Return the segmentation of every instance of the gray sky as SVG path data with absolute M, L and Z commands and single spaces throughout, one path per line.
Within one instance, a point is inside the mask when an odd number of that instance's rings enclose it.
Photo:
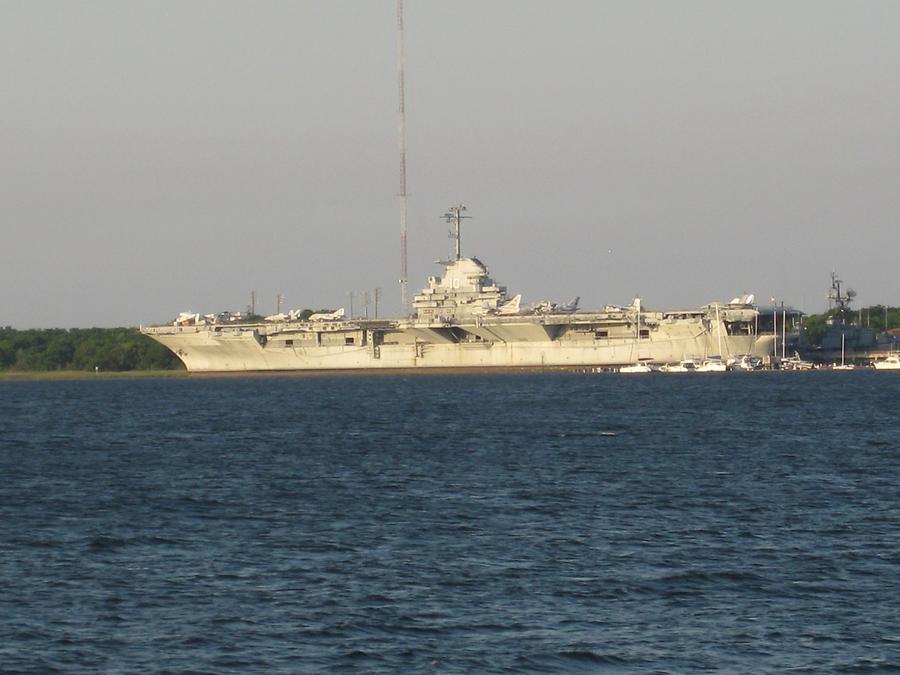
M 626 302 L 639 293 L 648 307 L 692 306 L 751 292 L 821 312 L 832 268 L 859 293 L 859 304 L 900 303 L 900 184 L 900 1 L 766 1 L 406 0 L 410 291 L 417 290 L 452 248 L 441 215 L 456 200 L 469 205 L 463 252 L 481 257 L 499 281 L 527 302 L 583 296 L 582 307 Z M 0 224 L 0 324 L 18 327 L 131 325 L 168 321 L 182 310 L 243 309 L 256 288 L 262 312 L 272 312 L 278 290 L 290 308 L 346 306 L 348 291 L 382 287 L 386 312 L 399 312 L 398 177 L 395 8 L 393 0 L 141 1 L 0 0 Z

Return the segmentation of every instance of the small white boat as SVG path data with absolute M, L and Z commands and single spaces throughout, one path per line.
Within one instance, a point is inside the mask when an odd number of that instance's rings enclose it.
M 685 359 L 676 364 L 666 364 L 660 367 L 660 372 L 677 373 L 696 372 L 698 364 L 694 359 Z
M 780 368 L 783 370 L 811 370 L 815 367 L 813 363 L 807 361 L 803 361 L 800 356 L 796 351 L 792 357 L 785 357 L 781 359 Z
M 832 370 L 847 371 L 856 369 L 854 365 L 845 363 L 845 336 L 842 332 L 841 351 L 841 361 L 840 365 L 836 364 L 832 365 Z
M 727 368 L 725 363 L 720 356 L 711 356 L 695 367 L 697 372 L 726 372 Z
M 877 360 L 873 363 L 875 370 L 900 370 L 900 355 L 896 354 L 892 354 L 881 360 Z
M 726 364 L 729 369 L 736 370 L 758 370 L 762 368 L 762 358 L 757 356 L 747 355 L 741 355 L 729 358 Z
M 654 371 L 647 363 L 638 363 L 636 364 L 622 366 L 619 370 L 620 373 L 649 373 Z

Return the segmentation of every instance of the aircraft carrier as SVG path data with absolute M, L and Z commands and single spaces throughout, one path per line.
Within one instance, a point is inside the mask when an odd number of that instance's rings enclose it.
M 316 314 L 301 320 L 296 312 L 275 315 L 255 324 L 221 320 L 215 315 L 183 314 L 169 326 L 141 327 L 142 332 L 169 348 L 193 372 L 215 372 L 439 369 L 554 368 L 608 368 L 644 362 L 673 363 L 692 358 L 770 354 L 774 336 L 757 334 L 758 314 L 751 295 L 694 309 L 648 311 L 637 298 L 630 306 L 607 306 L 597 311 L 578 311 L 576 300 L 566 305 L 545 302 L 522 308 L 520 295 L 512 296 L 490 277 L 488 267 L 477 258 L 461 256 L 459 244 L 460 208 L 455 209 L 456 256 L 443 262 L 444 274 L 427 278 L 427 286 L 414 296 L 411 316 L 387 320 L 367 320 L 344 316 L 343 310 Z

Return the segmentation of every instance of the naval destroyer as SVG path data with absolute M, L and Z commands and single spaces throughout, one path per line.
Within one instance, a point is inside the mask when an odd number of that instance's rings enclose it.
M 386 320 L 367 320 L 344 315 L 343 309 L 302 318 L 295 312 L 268 317 L 265 321 L 242 323 L 212 315 L 184 314 L 170 325 L 142 327 L 142 332 L 169 348 L 191 372 L 455 369 L 618 367 L 643 362 L 674 363 L 690 358 L 711 356 L 764 355 L 771 351 L 773 336 L 757 334 L 758 314 L 751 295 L 694 309 L 653 311 L 643 308 L 638 298 L 629 306 L 608 306 L 596 311 L 578 311 L 576 300 L 566 305 L 546 302 L 522 308 L 521 295 L 512 295 L 492 278 L 486 265 L 476 257 L 464 257 L 459 249 L 462 206 L 451 208 L 457 255 L 443 263 L 443 275 L 429 277 L 425 288 L 413 297 L 411 316 Z

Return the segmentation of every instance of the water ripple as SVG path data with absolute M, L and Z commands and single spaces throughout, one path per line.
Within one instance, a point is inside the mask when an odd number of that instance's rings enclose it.
M 632 379 L 573 375 L 113 381 L 0 383 L 0 665 L 12 672 L 524 672 L 893 672 L 900 669 L 900 644 L 894 598 L 900 597 L 900 483 L 895 407 L 900 381 L 871 374 L 786 374 L 782 377 Z

